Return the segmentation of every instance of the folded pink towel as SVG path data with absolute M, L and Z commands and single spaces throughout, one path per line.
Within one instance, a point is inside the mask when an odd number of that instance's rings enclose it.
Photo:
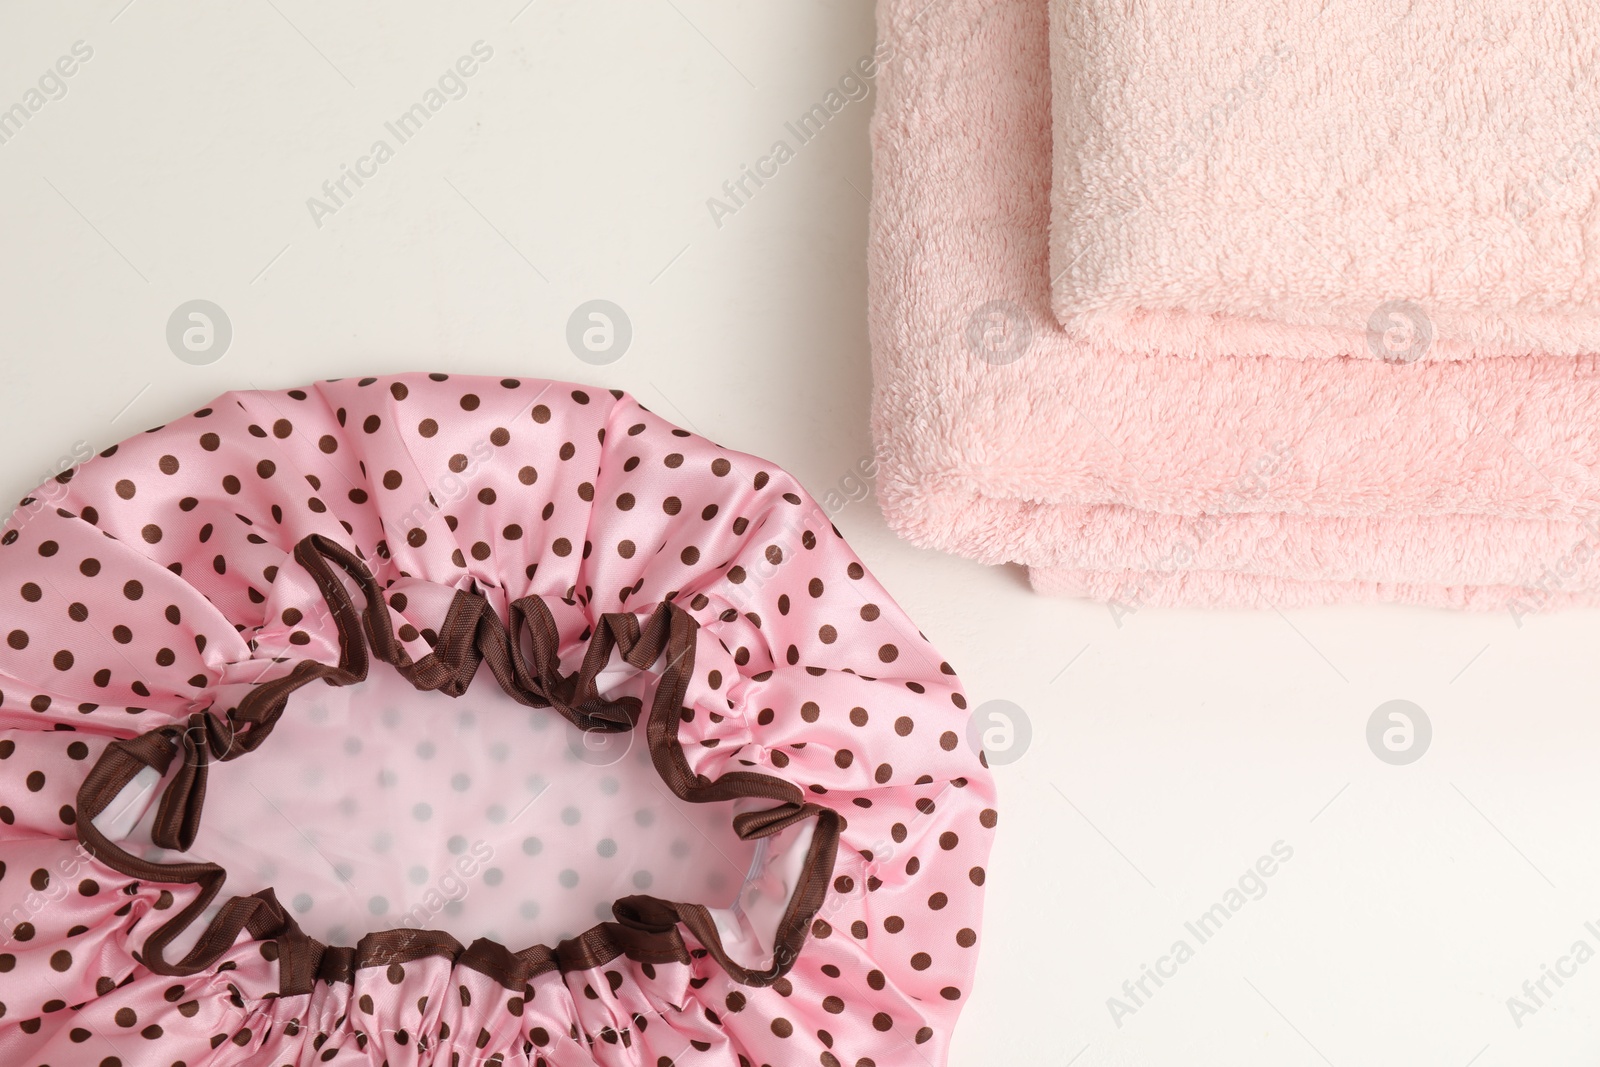
M 1600 349 L 1600 111 L 1600 6 L 1589 0 L 1369 0 L 1356 4 L 1309 4 L 1299 0 L 1180 0 L 1164 4 L 1122 0 L 1050 0 L 1055 164 L 1050 247 L 1054 312 L 1071 334 L 1106 346 L 1190 355 L 1373 356 L 1403 361 L 1542 353 L 1569 356 Z
M 1149 604 L 1284 605 L 1379 600 L 1523 611 L 1593 602 L 1600 587 L 1600 525 L 1585 522 L 1600 497 L 1600 364 L 1591 356 L 1396 363 L 1374 360 L 1136 357 L 1067 338 L 1050 313 L 1047 237 L 1051 180 L 1051 95 L 1046 7 L 1033 0 L 880 0 L 880 97 L 875 118 L 870 303 L 879 497 L 891 526 L 912 541 L 991 562 L 1026 563 L 1037 589 L 1114 601 L 1122 611 Z

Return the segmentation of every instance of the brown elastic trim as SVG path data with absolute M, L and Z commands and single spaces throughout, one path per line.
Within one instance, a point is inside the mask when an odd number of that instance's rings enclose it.
M 229 950 L 242 932 L 276 947 L 282 996 L 305 994 L 318 982 L 351 981 L 359 968 L 399 964 L 423 957 L 447 957 L 515 989 L 548 970 L 584 971 L 623 956 L 646 963 L 690 962 L 680 923 L 737 982 L 768 985 L 794 965 L 831 880 L 842 821 L 837 813 L 806 802 L 799 786 L 768 774 L 734 770 L 715 780 L 692 773 L 677 734 L 694 663 L 697 622 L 672 600 L 661 602 L 643 624 L 631 612 L 606 613 L 597 621 L 579 671 L 567 677 L 560 672 L 558 627 L 546 601 L 533 595 L 511 602 L 509 628 L 477 591 L 456 590 L 432 651 L 413 662 L 394 632 L 383 592 L 360 557 L 320 534 L 299 541 L 293 552 L 325 597 L 341 638 L 338 666 L 302 660 L 285 676 L 257 685 L 226 715 L 198 712 L 183 726 L 172 725 L 108 745 L 79 789 L 76 828 L 85 849 L 108 867 L 142 881 L 199 885 L 199 895 L 147 939 L 140 961 L 158 974 L 189 975 L 207 969 Z M 644 733 L 654 766 L 675 797 L 697 803 L 755 797 L 779 801 L 777 807 L 736 816 L 733 829 L 744 840 L 770 836 L 810 817 L 818 821 L 799 881 L 777 932 L 773 967 L 752 973 L 727 956 L 708 908 L 643 895 L 614 901 L 615 922 L 603 922 L 553 948 L 537 945 L 515 952 L 484 938 L 467 947 L 445 932 L 397 929 L 365 935 L 355 947 L 331 947 L 305 935 L 270 890 L 228 900 L 181 961 L 167 962 L 164 950 L 211 904 L 227 878 L 224 868 L 211 863 L 158 864 L 135 857 L 107 839 L 93 821 L 146 766 L 165 776 L 178 754 L 184 757 L 159 802 L 152 837 L 161 847 L 187 851 L 199 829 L 210 760 L 227 761 L 257 749 L 271 732 L 293 692 L 317 678 L 336 686 L 354 684 L 367 676 L 369 645 L 373 656 L 392 666 L 418 689 L 460 696 L 484 661 L 507 694 L 531 708 L 553 708 L 580 729 L 619 733 L 636 727 L 642 711 L 638 698 L 606 699 L 596 683 L 614 653 L 640 671 L 664 660 Z M 358 585 L 366 606 L 359 610 L 343 579 Z

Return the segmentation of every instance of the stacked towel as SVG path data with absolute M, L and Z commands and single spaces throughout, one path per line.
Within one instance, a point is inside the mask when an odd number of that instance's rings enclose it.
M 1207 261 L 1211 248 L 1183 243 L 1152 255 L 1159 222 L 1076 221 L 1071 203 L 1056 218 L 1057 253 L 1091 249 L 1059 282 L 1069 334 L 1052 308 L 1051 220 L 1057 140 L 1052 128 L 1051 29 L 1044 0 L 879 0 L 881 72 L 875 125 L 870 310 L 880 499 L 892 527 L 912 541 L 994 563 L 1023 562 L 1039 591 L 1104 599 L 1122 614 L 1148 604 L 1267 605 L 1392 601 L 1526 612 L 1593 602 L 1600 587 L 1600 363 L 1589 352 L 1580 291 L 1570 306 L 1518 296 L 1539 280 L 1519 277 L 1471 302 L 1453 282 L 1396 291 L 1365 262 L 1355 276 L 1357 324 L 1348 323 L 1344 286 L 1326 285 L 1318 318 L 1291 309 L 1318 303 L 1302 294 L 1239 282 L 1249 265 L 1239 252 L 1210 262 L 1215 278 L 1179 267 Z M 1532 217 L 1592 203 L 1594 175 L 1567 170 L 1567 185 L 1547 190 Z M 1299 331 L 1294 352 L 1257 354 L 1250 332 L 1273 315 L 1285 335 Z M 1536 339 L 1552 351 L 1491 358 L 1461 356 L 1485 338 L 1517 350 Z M 1091 11 L 1120 25 L 1161 6 L 1106 2 Z M 1062 186 L 1115 197 L 1103 178 L 1062 169 Z M 1567 248 L 1556 274 L 1587 285 L 1584 248 Z M 1080 90 L 1082 115 L 1096 116 L 1102 94 L 1132 90 L 1098 81 Z M 1144 166 L 1132 153 L 1110 146 L 1096 156 L 1105 172 Z M 1385 358 L 1361 354 L 1377 293 L 1389 291 L 1374 336 Z M 1310 277 L 1318 252 L 1310 246 L 1283 276 Z M 1149 319 L 1148 336 L 1130 340 L 1111 326 Z M 1276 189 L 1276 163 L 1261 161 L 1260 196 Z M 1430 356 L 1438 331 L 1465 347 Z M 1191 153 L 1190 168 L 1227 140 L 1222 135 Z M 1398 261 L 1381 268 L 1403 282 L 1416 267 Z M 1451 301 L 1451 315 L 1414 311 L 1437 299 Z M 1192 345 L 1176 340 L 1204 318 Z M 1216 31 L 1209 15 L 1190 32 Z
M 1568 356 L 1600 351 L 1600 202 L 1595 197 L 1600 158 L 1600 7 L 1588 0 L 1531 4 L 1474 0 L 1364 0 L 1360 3 L 1307 4 L 1302 0 L 1188 0 L 1155 4 L 1108 0 L 1050 0 L 1054 171 L 1050 248 L 1054 311 L 1069 332 L 1112 348 L 1194 354 L 1462 359 L 1544 353 Z M 1368 321 L 1386 303 L 1397 317 L 1402 346 L 1368 345 Z

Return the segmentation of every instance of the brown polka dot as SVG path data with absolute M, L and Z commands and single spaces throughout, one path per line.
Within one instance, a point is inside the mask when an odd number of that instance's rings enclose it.
M 793 1026 L 791 1022 L 783 1017 L 777 1017 L 771 1022 L 770 1026 L 771 1032 L 780 1038 L 789 1038 L 793 1032 Z
M 956 941 L 959 946 L 965 948 L 971 947 L 976 943 L 977 937 L 975 931 L 969 928 L 963 928 L 956 933 Z
M 520 482 L 525 485 L 531 485 L 536 482 L 538 475 L 536 469 L 531 466 L 524 466 L 519 470 L 518 477 Z
M 680 499 L 675 496 L 669 496 L 663 502 L 663 509 L 666 514 L 675 516 L 680 513 L 682 506 Z
M 940 835 L 939 842 L 941 849 L 946 851 L 953 850 L 959 844 L 959 837 L 954 831 L 946 831 Z
M 58 972 L 65 972 L 71 968 L 73 961 L 71 953 L 66 950 L 59 950 L 51 955 L 50 964 L 52 969 Z
M 572 549 L 572 545 L 569 539 L 563 537 L 555 540 L 552 544 L 551 549 L 554 554 L 560 557 L 565 557 L 571 554 Z
M 461 408 L 466 411 L 475 411 L 480 405 L 480 398 L 474 394 L 469 393 L 462 396 L 459 402 Z
M 53 661 L 54 667 L 59 671 L 66 671 L 71 669 L 74 663 L 74 657 L 72 651 L 63 649 L 54 654 Z
M 811 701 L 804 702 L 800 709 L 800 714 L 803 720 L 809 723 L 816 722 L 820 715 L 820 709 L 818 704 Z
M 697 563 L 700 557 L 699 549 L 694 546 L 689 546 L 684 549 L 680 555 L 680 558 L 683 563 L 691 566 Z
M 115 486 L 115 490 L 118 496 L 125 500 L 132 499 L 136 493 L 136 486 L 131 480 L 123 479 L 117 482 Z
M 137 1015 L 133 1009 L 127 1007 L 123 1007 L 116 1012 L 114 1016 L 114 1020 L 117 1025 L 124 1028 L 131 1028 L 137 1024 Z
M 718 457 L 711 465 L 711 470 L 715 476 L 720 477 L 726 476 L 731 471 L 731 465 L 727 459 Z
M 851 709 L 849 717 L 852 724 L 857 727 L 865 727 L 869 721 L 869 717 L 866 709 L 859 707 L 855 707 Z
M 91 557 L 83 560 L 79 565 L 79 569 L 82 574 L 88 577 L 94 577 L 101 571 L 101 563 L 96 559 Z
M 986 808 L 980 812 L 979 819 L 980 825 L 991 830 L 997 823 L 997 814 L 994 809 Z
M 383 476 L 382 483 L 385 489 L 393 491 L 399 488 L 403 483 L 403 476 L 399 471 L 390 469 Z
M 893 1020 L 888 1014 L 881 1012 L 875 1014 L 872 1021 L 875 1029 L 881 1032 L 887 1032 L 893 1028 Z
M 326 454 L 331 454 L 337 451 L 338 445 L 337 439 L 331 435 L 324 435 L 319 439 L 318 446 L 321 451 Z
M 837 1015 L 843 1012 L 845 1006 L 843 1000 L 836 996 L 829 996 L 823 999 L 822 1005 L 823 1009 L 829 1013 Z
M 144 591 L 142 583 L 137 580 L 129 580 L 123 587 L 124 596 L 131 601 L 136 601 L 142 598 Z
M 834 757 L 834 761 L 839 768 L 844 769 L 852 765 L 854 757 L 852 751 L 848 749 L 842 749 L 835 753 Z
M 918 952 L 911 957 L 910 962 L 912 968 L 919 971 L 928 969 L 932 962 L 931 957 L 928 953 L 922 952 Z
M 68 609 L 68 615 L 72 620 L 80 622 L 85 621 L 88 617 L 88 610 L 86 606 L 79 602 L 73 602 Z
M 986 877 L 984 868 L 980 866 L 975 866 L 969 870 L 969 879 L 975 886 L 983 886 Z
M 367 416 L 363 423 L 363 430 L 368 434 L 376 433 L 381 426 L 381 418 L 375 414 Z
M 551 413 L 549 408 L 543 404 L 539 404 L 532 409 L 531 416 L 536 423 L 543 424 L 548 423 L 551 417 Z
M 813 577 L 808 584 L 808 591 L 811 597 L 815 598 L 819 598 L 823 595 L 825 587 L 820 578 Z
M 885 663 L 889 663 L 893 662 L 898 658 L 899 652 L 895 645 L 891 644 L 883 644 L 878 651 L 878 656 L 881 661 Z
M 833 625 L 825 624 L 819 628 L 818 635 L 821 642 L 825 644 L 833 644 L 837 639 L 837 631 Z
M 624 540 L 618 543 L 617 550 L 619 555 L 626 559 L 632 558 L 635 553 L 636 547 L 633 541 L 629 540 Z
M 176 474 L 180 466 L 178 459 L 174 456 L 169 454 L 161 456 L 158 462 L 158 468 L 163 474 L 170 475 Z
M 940 747 L 946 751 L 954 751 L 959 742 L 958 735 L 952 731 L 945 731 L 940 738 Z
M 25 631 L 18 629 L 10 631 L 7 639 L 9 646 L 14 649 L 19 651 L 25 649 L 29 642 L 29 636 Z
M 884 929 L 891 934 L 896 934 L 902 931 L 905 927 L 905 923 L 902 917 L 895 915 L 891 915 L 884 920 Z
M 909 716 L 901 716 L 896 719 L 894 726 L 896 734 L 903 737 L 912 734 L 914 727 L 914 722 Z
M 142 527 L 141 534 L 143 540 L 150 544 L 155 544 L 160 542 L 163 536 L 163 532 L 160 526 L 152 523 Z

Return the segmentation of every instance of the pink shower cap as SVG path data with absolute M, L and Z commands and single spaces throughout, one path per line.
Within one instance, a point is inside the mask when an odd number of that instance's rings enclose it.
M 27 498 L 0 535 L 0 995 L 0 1063 L 22 1067 L 258 1065 L 878 1065 L 944 1062 L 950 1031 L 971 986 L 994 811 L 992 776 L 966 738 L 967 706 L 953 673 L 863 566 L 821 510 L 783 470 L 671 426 L 622 393 L 545 381 L 411 374 L 224 395 L 202 410 L 107 449 Z

